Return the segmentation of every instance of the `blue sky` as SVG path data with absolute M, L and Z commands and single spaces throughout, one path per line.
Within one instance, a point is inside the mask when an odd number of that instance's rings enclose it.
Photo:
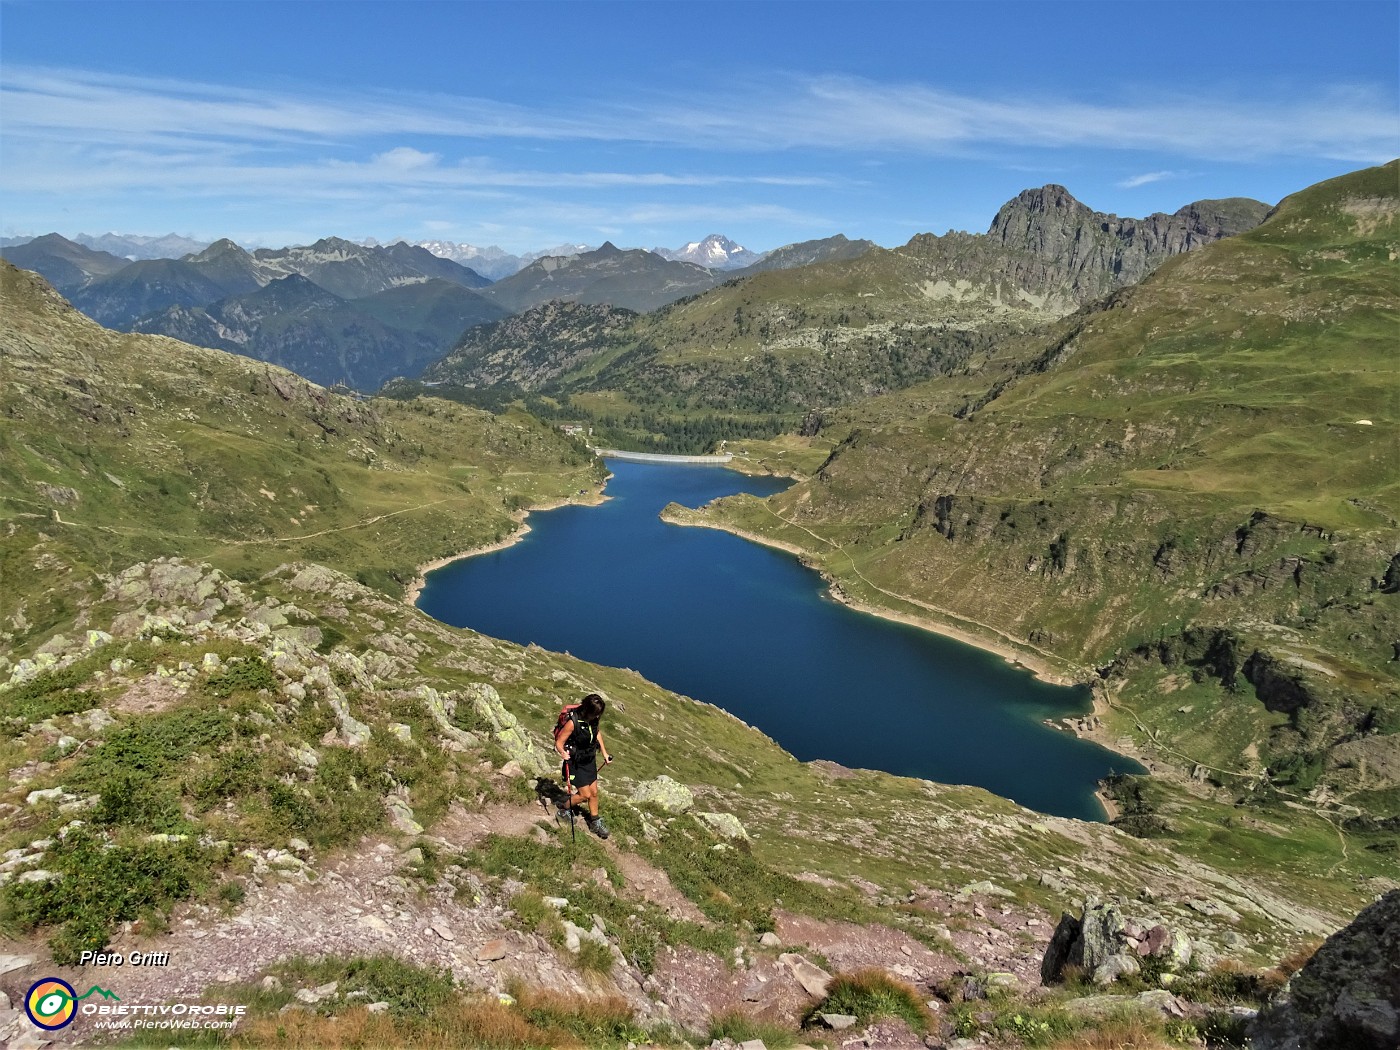
M 37 2 L 0 0 L 0 233 L 107 232 L 230 237 L 248 246 L 306 243 L 322 236 L 455 240 L 522 251 L 575 242 L 674 247 L 716 231 L 758 250 L 839 232 L 893 246 L 921 231 L 984 230 L 998 206 L 1024 188 L 1058 181 L 1090 207 L 1135 217 L 1207 197 L 1249 196 L 1273 202 L 1297 188 L 1400 155 L 1400 3 L 597 3 Z

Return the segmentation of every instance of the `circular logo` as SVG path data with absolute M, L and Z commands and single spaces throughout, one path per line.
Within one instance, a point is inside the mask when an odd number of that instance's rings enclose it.
M 50 977 L 39 980 L 30 987 L 25 999 L 25 1010 L 30 1020 L 38 1027 L 51 1031 L 60 1029 L 71 1023 L 76 1013 L 76 993 L 73 987 L 62 979 Z

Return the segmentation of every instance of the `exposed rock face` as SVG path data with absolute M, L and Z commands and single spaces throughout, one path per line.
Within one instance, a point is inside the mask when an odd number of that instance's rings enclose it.
M 1400 890 L 1394 890 L 1361 912 L 1348 927 L 1331 936 L 1292 980 L 1281 999 L 1262 1010 L 1248 1032 L 1255 1050 L 1391 1050 L 1400 1045 Z
M 1072 297 L 1082 302 L 1143 279 L 1167 258 L 1252 228 L 1262 222 L 1269 208 L 1261 202 L 1241 198 L 1219 201 L 1198 201 L 1168 215 L 1159 212 L 1142 219 L 1125 218 L 1093 211 L 1074 198 L 1065 187 L 1053 184 L 1023 192 L 999 210 L 986 237 L 1026 259 L 1016 267 L 1016 282 L 1032 292 L 1053 292 L 1056 285 L 1067 286 Z
M 1047 984 L 1059 982 L 1067 965 L 1077 967 L 1099 984 L 1111 984 L 1119 978 L 1137 973 L 1141 967 L 1139 959 L 1149 957 L 1163 959 L 1166 970 L 1173 971 L 1186 965 L 1191 957 L 1191 942 L 1185 935 L 1159 924 L 1147 930 L 1125 919 L 1116 907 L 1086 900 L 1080 919 L 1064 912 L 1043 957 L 1041 972 L 1042 981 Z
M 610 306 L 554 300 L 531 308 L 516 317 L 468 329 L 449 355 L 424 370 L 424 380 L 446 380 L 472 386 L 488 386 L 507 383 L 529 390 L 538 388 L 597 354 L 623 346 L 630 332 L 630 325 L 636 315 L 633 311 Z

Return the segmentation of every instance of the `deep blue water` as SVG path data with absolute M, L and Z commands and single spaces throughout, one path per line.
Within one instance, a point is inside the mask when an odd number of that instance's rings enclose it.
M 723 468 L 610 462 L 609 500 L 598 507 L 571 506 L 529 515 L 530 534 L 507 549 L 454 562 L 430 575 L 417 605 L 443 622 L 633 670 L 672 690 L 718 705 L 759 728 L 802 761 L 818 758 L 948 783 L 976 784 L 1042 812 L 1101 821 L 1103 813 L 1093 796 L 1096 781 L 1111 771 L 1142 771 L 1134 761 L 1041 724 L 1042 719 L 1089 712 L 1088 690 L 1049 685 L 989 653 L 915 628 L 855 612 L 826 597 L 822 579 L 791 556 L 716 530 L 666 525 L 657 514 L 671 500 L 692 507 L 740 490 L 767 496 L 788 484 L 780 479 L 747 477 Z

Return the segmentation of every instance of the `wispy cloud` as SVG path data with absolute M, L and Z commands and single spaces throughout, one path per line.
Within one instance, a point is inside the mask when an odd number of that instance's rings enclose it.
M 691 97 L 631 93 L 626 101 L 580 98 L 547 110 L 478 97 L 369 91 L 335 96 L 311 87 L 295 92 L 20 66 L 5 69 L 0 84 L 6 136 L 98 144 L 168 146 L 176 142 L 219 142 L 254 147 L 337 145 L 385 135 L 431 135 L 449 139 L 623 142 L 766 153 L 797 148 L 953 153 L 994 146 L 1160 151 L 1185 156 L 1231 160 L 1303 155 L 1367 162 L 1389 159 L 1400 140 L 1400 116 L 1382 90 L 1343 85 L 1309 92 L 1306 97 L 1232 98 L 1184 93 L 1134 102 L 1092 103 L 1067 98 L 974 96 L 918 83 L 891 84 L 851 77 L 777 76 Z
M 1131 176 L 1116 183 L 1119 188 L 1129 189 L 1136 188 L 1158 182 L 1185 177 L 1185 172 L 1163 170 Z
M 9 222 L 48 224 L 80 203 L 91 221 L 116 222 L 141 200 L 180 223 L 299 222 L 330 228 L 352 222 L 419 223 L 424 215 L 463 215 L 456 228 L 505 229 L 571 238 L 631 226 L 639 235 L 677 222 L 731 229 L 745 221 L 785 232 L 831 231 L 820 211 L 849 213 L 854 196 L 898 180 L 890 172 L 945 158 L 991 158 L 1002 169 L 1021 165 L 1037 174 L 1084 167 L 1089 151 L 1101 170 L 1140 171 L 1117 184 L 1127 190 L 1186 175 L 1210 161 L 1259 164 L 1325 158 L 1361 164 L 1391 159 L 1400 143 L 1400 119 L 1386 86 L 1313 86 L 1307 95 L 1278 90 L 1259 98 L 1201 92 L 1086 101 L 1065 95 L 955 92 L 929 83 L 892 83 L 857 77 L 777 74 L 690 91 L 629 87 L 626 94 L 574 94 L 531 106 L 479 96 L 299 85 L 256 87 L 9 64 L 0 69 L 4 156 L 0 177 Z M 895 206 L 913 211 L 923 204 L 900 199 Z

